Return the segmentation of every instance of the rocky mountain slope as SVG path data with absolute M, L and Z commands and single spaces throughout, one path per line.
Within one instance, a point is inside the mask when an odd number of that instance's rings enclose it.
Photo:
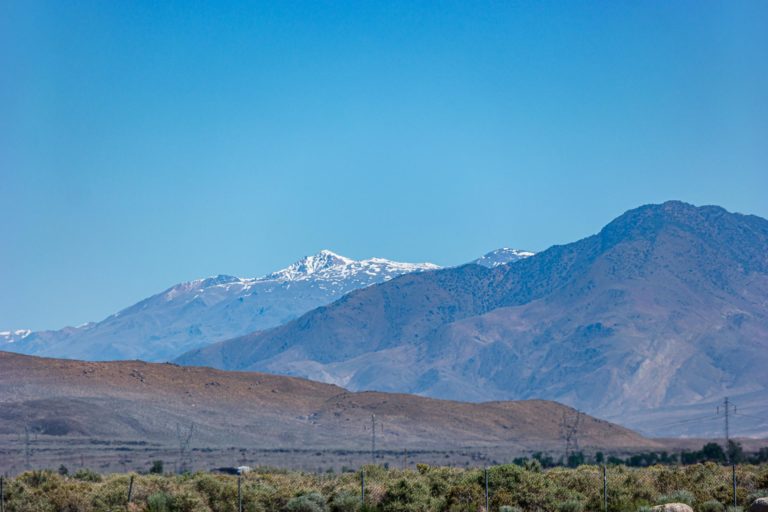
M 735 434 L 768 435 L 768 269 L 768 221 L 754 216 L 735 214 L 714 206 L 696 207 L 678 201 L 636 208 L 615 219 L 597 234 L 574 243 L 555 247 L 514 263 L 487 268 L 477 264 L 406 276 L 353 292 L 278 328 L 241 337 L 188 353 L 177 361 L 185 364 L 265 371 L 304 376 L 356 390 L 373 389 L 465 400 L 550 398 L 656 435 L 711 435 L 720 432 L 721 424 L 714 415 L 717 403 L 728 394 L 744 412 L 735 428 Z
M 549 401 L 494 402 L 481 404 L 453 402 L 408 395 L 373 392 L 352 393 L 336 386 L 301 379 L 257 373 L 232 372 L 133 361 L 111 362 L 87 362 L 41 358 L 0 352 L 0 436 L 17 435 L 26 428 L 35 435 L 112 440 L 138 440 L 177 445 L 177 424 L 194 425 L 196 447 L 338 448 L 365 450 L 370 446 L 370 417 L 374 413 L 382 429 L 377 433 L 377 445 L 381 450 L 422 449 L 455 449 L 463 447 L 504 447 L 518 450 L 561 449 L 560 428 L 561 418 L 576 415 L 573 409 Z M 582 449 L 610 449 L 652 448 L 661 446 L 623 427 L 587 416 L 581 416 L 579 438 Z
M 133 359 L 164 361 L 177 356 L 185 351 L 218 341 L 279 325 L 317 307 L 331 302 L 352 290 L 383 282 L 405 273 L 436 269 L 436 265 L 403 263 L 378 258 L 356 261 L 325 250 L 314 255 L 306 257 L 284 269 L 260 278 L 241 278 L 224 275 L 181 283 L 125 309 L 99 322 L 53 331 L 31 332 L 27 330 L 0 333 L 0 349 L 34 355 L 92 360 Z

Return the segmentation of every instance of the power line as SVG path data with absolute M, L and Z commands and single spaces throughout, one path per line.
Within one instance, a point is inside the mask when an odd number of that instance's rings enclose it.
M 706 421 L 710 421 L 715 420 L 721 417 L 717 416 L 710 415 L 712 414 L 704 416 L 684 419 L 664 424 L 658 425 L 654 425 L 659 428 L 663 428 L 685 424 L 695 422 Z
M 754 415 L 746 414 L 739 412 L 738 413 L 734 412 L 735 417 L 736 416 L 741 416 L 759 420 L 764 421 L 768 421 L 768 418 L 755 416 Z

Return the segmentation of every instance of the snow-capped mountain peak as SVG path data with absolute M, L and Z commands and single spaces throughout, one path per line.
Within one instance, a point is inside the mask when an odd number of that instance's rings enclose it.
M 476 264 L 491 268 L 510 263 L 535 255 L 533 252 L 511 248 L 501 248 L 490 252 L 478 259 L 472 262 Z
M 28 329 L 18 329 L 20 330 L 8 331 L 0 331 L 0 342 L 5 343 L 13 343 L 22 340 L 31 334 L 32 331 Z
M 188 350 L 219 341 L 280 325 L 310 310 L 330 303 L 351 291 L 389 280 L 405 273 L 435 269 L 436 265 L 425 263 L 416 264 L 396 262 L 380 258 L 357 261 L 324 249 L 313 255 L 305 257 L 283 269 L 259 278 L 219 275 L 180 283 L 118 312 L 99 322 L 80 327 L 52 331 L 0 333 L 0 347 L 28 354 L 93 360 L 122 359 L 168 360 Z
M 380 258 L 372 258 L 364 260 L 356 260 L 342 256 L 329 250 L 322 250 L 316 254 L 307 256 L 285 268 L 258 279 L 255 281 L 302 281 L 306 280 L 321 281 L 335 281 L 357 276 L 359 274 L 372 275 L 381 275 L 384 280 L 403 273 L 425 270 L 430 270 L 440 268 L 432 263 L 402 263 Z
M 315 274 L 335 268 L 343 267 L 353 263 L 355 261 L 337 254 L 329 250 L 322 250 L 316 254 L 304 257 L 284 269 L 274 272 L 261 279 L 262 280 L 290 280 L 305 279 Z

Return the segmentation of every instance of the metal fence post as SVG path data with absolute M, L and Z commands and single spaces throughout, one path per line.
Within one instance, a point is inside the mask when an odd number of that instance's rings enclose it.
M 733 506 L 737 508 L 737 487 L 736 468 L 736 464 L 732 464 L 732 474 L 733 496 Z
M 607 466 L 604 464 L 602 468 L 603 472 L 603 484 L 604 506 L 604 512 L 608 512 L 608 496 L 607 473 Z
M 361 508 L 365 508 L 365 470 L 364 467 L 361 471 Z
M 243 512 L 242 491 L 241 492 L 242 474 L 238 474 L 237 486 L 238 502 L 238 508 L 239 512 Z
M 128 490 L 127 499 L 127 505 L 129 505 L 132 499 L 132 494 L 134 481 L 134 477 L 132 474 L 130 477 Z
M 490 510 L 489 505 L 489 486 L 488 469 L 486 466 L 484 470 L 485 476 L 485 511 L 487 512 Z

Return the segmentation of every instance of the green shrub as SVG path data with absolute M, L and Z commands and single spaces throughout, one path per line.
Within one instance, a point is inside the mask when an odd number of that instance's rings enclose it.
M 361 502 L 360 495 L 350 491 L 342 491 L 333 497 L 330 503 L 330 512 L 353 512 L 357 511 Z
M 693 507 L 695 500 L 694 494 L 687 490 L 675 490 L 668 494 L 660 496 L 659 501 L 660 504 L 675 503 L 683 503 Z
M 699 512 L 725 512 L 725 506 L 718 501 L 714 500 L 708 500 L 700 505 Z
M 448 510 L 451 512 L 476 512 L 478 503 L 484 503 L 484 491 L 477 483 L 461 482 L 452 486 L 448 493 L 447 500 Z
M 499 512 L 524 512 L 518 507 L 516 507 L 507 505 L 503 505 L 498 508 Z
M 295 497 L 288 501 L 285 508 L 286 512 L 327 512 L 327 506 L 324 498 L 319 492 L 311 492 L 309 493 Z
M 401 478 L 389 485 L 379 505 L 382 511 L 387 512 L 408 512 L 426 510 L 430 502 L 430 491 L 426 484 L 422 481 L 409 478 Z
M 584 506 L 580 501 L 574 500 L 569 500 L 559 504 L 557 508 L 558 512 L 583 512 Z
M 171 512 L 171 507 L 172 499 L 169 495 L 164 492 L 159 492 L 149 496 L 147 499 L 147 512 Z
M 86 468 L 83 468 L 74 473 L 73 478 L 81 481 L 94 482 L 101 482 L 102 480 L 101 475 L 90 469 Z
M 38 488 L 44 488 L 49 489 L 57 484 L 60 479 L 50 470 L 32 470 L 24 473 L 18 477 L 18 480 L 29 487 Z

